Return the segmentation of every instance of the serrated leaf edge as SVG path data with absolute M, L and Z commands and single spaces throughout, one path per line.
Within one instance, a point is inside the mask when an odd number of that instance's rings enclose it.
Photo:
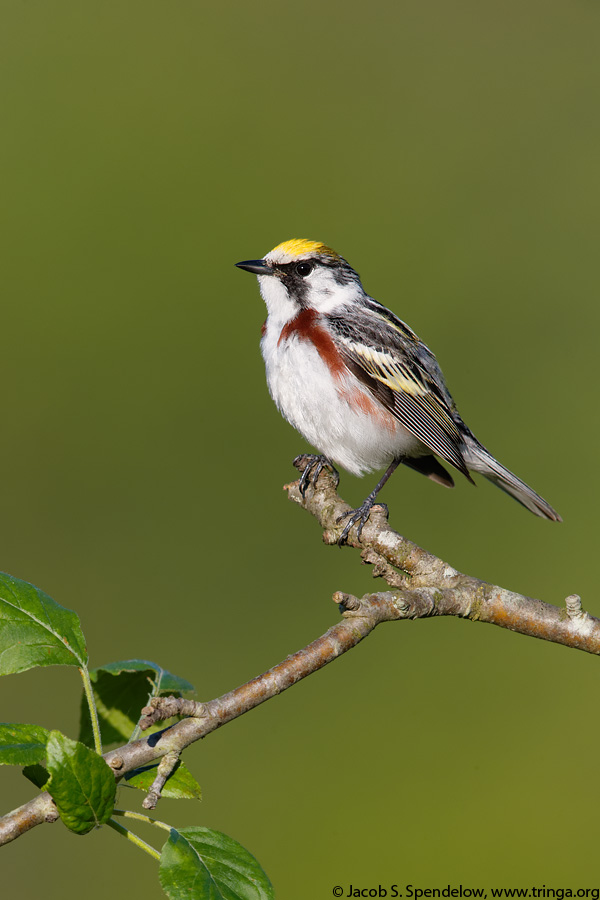
M 236 873 L 240 878 L 260 892 L 260 896 L 259 900 L 269 900 L 268 895 L 264 893 L 261 885 L 244 871 L 239 869 L 237 865 L 232 864 L 229 860 L 226 863 L 205 852 L 201 857 L 199 852 L 183 832 L 186 830 L 185 827 L 177 832 L 189 845 L 201 861 L 204 866 L 207 870 L 213 882 L 220 891 L 218 884 L 215 880 L 203 858 L 213 861 L 216 865 L 225 866 Z M 265 875 L 269 879 L 261 865 L 249 850 L 233 838 L 221 832 L 220 833 L 230 840 L 235 842 L 244 852 L 250 856 Z M 215 829 L 209 829 L 212 833 Z M 195 826 L 186 826 L 194 828 Z M 226 886 L 231 889 L 229 885 Z
M 99 827 L 104 823 L 99 820 L 88 793 L 84 788 L 80 779 L 72 763 L 72 754 L 68 754 L 66 763 L 70 770 L 80 789 L 82 795 L 85 799 L 85 803 L 92 814 L 95 824 L 90 823 L 90 830 L 95 827 Z M 108 770 L 112 772 L 103 757 L 90 748 L 78 741 L 73 741 L 69 738 L 66 739 L 77 746 L 78 745 L 103 760 Z M 50 768 L 50 763 L 48 763 L 48 768 L 50 776 L 45 788 L 55 800 L 60 814 L 61 810 L 59 805 L 52 793 L 52 785 L 53 773 Z M 67 737 L 60 732 L 56 732 L 62 737 Z M 63 818 L 61 812 L 61 819 Z

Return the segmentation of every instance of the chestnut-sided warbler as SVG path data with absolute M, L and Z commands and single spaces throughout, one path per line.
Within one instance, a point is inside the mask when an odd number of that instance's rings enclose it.
M 452 488 L 453 480 L 436 456 L 458 469 L 472 482 L 469 471 L 479 472 L 538 516 L 560 522 L 556 511 L 538 494 L 496 460 L 474 436 L 459 415 L 434 355 L 409 327 L 386 308 L 366 294 L 357 273 L 340 255 L 320 242 L 296 239 L 281 243 L 262 259 L 239 262 L 235 265 L 257 275 L 261 293 L 267 308 L 267 319 L 263 327 L 261 346 L 270 394 L 284 417 L 323 455 L 309 457 L 299 485 L 304 494 L 310 481 L 314 483 L 323 465 L 336 463 L 355 475 L 386 468 L 380 481 L 358 509 L 350 511 L 339 543 L 344 543 L 352 526 L 358 522 L 358 539 L 381 488 L 401 462 L 439 483 Z

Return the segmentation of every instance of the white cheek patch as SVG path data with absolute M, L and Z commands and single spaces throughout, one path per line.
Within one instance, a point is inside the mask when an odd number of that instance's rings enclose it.
M 316 282 L 310 285 L 310 291 L 308 295 L 309 304 L 321 314 L 327 314 L 335 312 L 341 307 L 349 305 L 355 304 L 361 295 L 357 290 L 357 286 L 352 284 L 344 285 L 335 284 L 331 278 L 323 279 L 321 283 Z

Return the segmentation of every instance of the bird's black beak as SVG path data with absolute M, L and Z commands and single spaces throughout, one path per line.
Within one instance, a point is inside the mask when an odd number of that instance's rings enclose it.
M 273 274 L 273 269 L 262 259 L 258 260 L 249 260 L 236 263 L 235 265 L 240 268 L 257 275 L 269 275 Z

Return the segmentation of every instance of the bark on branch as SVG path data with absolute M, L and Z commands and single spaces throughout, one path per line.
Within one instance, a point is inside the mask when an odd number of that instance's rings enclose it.
M 337 592 L 333 598 L 342 612 L 342 620 L 316 640 L 263 674 L 219 698 L 203 703 L 173 698 L 156 698 L 143 710 L 142 729 L 177 714 L 189 716 L 168 729 L 104 754 L 118 781 L 132 770 L 158 759 L 164 759 L 164 765 L 145 802 L 147 808 L 155 805 L 172 761 L 177 760 L 183 749 L 235 718 L 282 692 L 354 647 L 381 622 L 444 615 L 449 615 L 492 623 L 508 629 L 596 654 L 600 653 L 600 620 L 583 611 L 579 597 L 571 595 L 562 609 L 461 574 L 443 561 L 409 541 L 390 528 L 383 508 L 375 506 L 358 542 L 354 527 L 348 538 L 349 545 L 360 549 L 362 559 L 374 567 L 373 574 L 384 578 L 393 590 L 365 595 L 362 599 Z M 285 486 L 289 497 L 317 518 L 324 531 L 325 543 L 336 544 L 344 526 L 337 521 L 350 507 L 338 496 L 334 477 L 325 468 L 303 497 L 296 482 Z M 42 792 L 38 797 L 0 819 L 0 844 L 7 843 L 39 824 L 57 820 L 56 810 L 48 793 Z M 300 457 L 298 467 L 304 466 Z
M 373 575 L 383 577 L 391 587 L 402 589 L 404 596 L 413 608 L 413 617 L 451 615 L 490 623 L 524 634 L 596 654 L 600 654 L 600 621 L 582 609 L 580 598 L 576 594 L 566 598 L 566 605 L 560 608 L 460 573 L 447 563 L 408 540 L 388 526 L 386 508 L 375 505 L 358 541 L 354 527 L 347 538 L 348 545 L 360 549 L 363 561 L 374 566 Z M 323 529 L 323 541 L 336 545 L 345 524 L 339 518 L 351 508 L 337 493 L 337 481 L 327 469 L 322 469 L 315 487 L 310 485 L 303 497 L 297 481 L 285 486 L 290 499 L 315 516 Z M 422 589 L 433 590 L 434 603 L 428 610 L 419 604 L 415 595 Z M 305 465 L 305 458 L 299 457 L 294 463 L 301 471 Z

